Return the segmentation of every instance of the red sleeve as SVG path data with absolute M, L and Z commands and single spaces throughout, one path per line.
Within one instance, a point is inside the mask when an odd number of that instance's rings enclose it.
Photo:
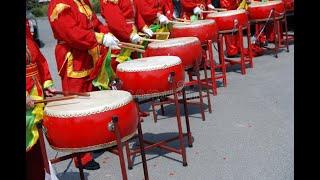
M 153 23 L 157 17 L 157 13 L 159 12 L 159 13 L 163 14 L 162 9 L 159 9 L 155 7 L 155 0 L 151 1 L 141 0 L 134 0 L 134 4 L 136 8 L 137 12 L 139 12 L 139 13 L 143 19 L 146 24 L 149 25 Z
M 137 29 L 140 31 L 142 31 L 142 30 L 146 25 L 146 24 L 144 20 L 139 12 L 137 8 L 136 9 L 135 24 L 137 25 Z
M 67 8 L 60 13 L 58 18 L 51 22 L 51 25 L 54 32 L 59 35 L 59 36 L 64 42 L 70 46 L 75 48 L 84 50 L 91 49 L 98 45 L 98 43 L 95 36 L 95 32 L 88 28 L 89 29 L 79 28 L 78 23 L 73 16 L 72 12 L 70 8 Z
M 93 14 L 92 20 L 94 28 L 95 31 L 97 32 L 104 33 L 108 33 L 109 31 L 108 27 L 107 25 L 103 25 L 99 20 L 96 15 L 97 14 Z
M 121 11 L 117 4 L 114 4 L 110 2 L 105 2 L 102 0 L 100 0 L 101 10 L 101 14 L 105 20 L 108 25 L 109 30 L 121 41 L 124 41 L 129 42 L 130 40 L 130 36 L 133 30 L 132 25 L 127 24 L 124 16 L 123 16 Z
M 207 0 L 207 2 L 206 6 L 207 4 L 206 9 L 208 5 L 213 3 L 212 2 L 211 0 Z
M 194 8 L 197 7 L 197 3 L 194 2 L 194 0 L 180 0 L 181 4 L 181 5 L 185 11 L 193 11 Z
M 174 9 L 173 5 L 172 0 L 165 0 L 164 8 L 165 16 L 167 16 L 168 19 L 172 20 L 173 18 Z
M 103 25 L 99 19 L 98 19 L 97 15 L 93 12 L 92 18 L 92 20 L 93 26 L 95 31 L 101 33 L 105 33 L 109 32 L 107 25 Z M 92 5 L 90 1 L 88 0 L 84 0 L 86 4 L 88 4 L 92 10 L 93 11 L 93 6 Z
M 233 8 L 237 2 L 234 0 L 220 0 L 220 7 L 222 8 L 226 8 L 228 10 L 234 9 Z
M 45 58 L 42 54 L 38 46 L 32 38 L 28 38 L 26 39 L 30 42 L 29 45 L 32 45 L 28 48 L 32 48 L 32 52 L 33 50 L 35 55 L 34 59 L 37 65 L 39 74 L 40 76 L 41 85 L 43 85 L 45 81 L 50 80 L 52 80 L 51 75 L 50 73 L 48 64 Z

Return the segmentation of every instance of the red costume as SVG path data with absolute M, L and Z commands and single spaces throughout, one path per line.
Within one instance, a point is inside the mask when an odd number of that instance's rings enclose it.
M 211 0 L 180 0 L 181 2 L 181 17 L 186 19 L 190 19 L 190 15 L 191 17 L 193 14 L 193 9 L 196 7 L 198 7 L 202 9 L 202 10 L 206 10 L 208 5 L 211 4 Z M 204 16 L 203 18 L 205 18 Z
M 145 28 L 147 28 L 146 24 L 144 20 L 140 14 L 140 11 L 136 8 L 133 0 L 100 0 L 101 12 L 102 17 L 104 18 L 108 25 L 108 27 L 113 34 L 121 41 L 131 42 L 130 41 L 130 37 L 135 33 L 137 33 L 137 30 L 141 31 Z
M 91 6 L 89 0 L 51 0 L 48 9 L 48 16 L 53 33 L 54 36 L 58 41 L 56 46 L 55 53 L 57 68 L 62 80 L 62 88 L 64 91 L 81 92 L 85 92 L 92 91 L 92 81 L 88 81 L 89 76 L 94 66 L 94 64 L 98 59 L 100 55 L 106 52 L 106 48 L 102 46 L 103 36 L 108 30 L 107 26 L 104 26 L 98 19 Z M 81 163 L 85 165 L 93 159 L 91 153 L 86 153 L 81 159 Z M 78 165 L 77 161 L 75 165 Z
M 167 16 L 168 19 L 172 18 L 173 10 L 172 12 L 173 6 L 171 8 L 169 2 L 170 1 L 172 0 L 135 0 L 135 4 L 137 9 L 140 13 L 142 17 L 148 26 L 154 23 L 157 18 L 157 15 L 158 13 Z
M 31 34 L 30 29 L 28 22 L 26 22 L 26 94 L 32 97 L 37 96 L 43 98 L 44 94 L 42 89 L 52 86 L 53 84 L 46 59 L 44 57 L 41 53 L 38 47 Z M 31 143 L 27 145 L 26 160 L 26 172 L 27 180 L 43 180 L 45 176 L 44 166 L 39 142 L 37 135 L 34 135 L 32 139 L 29 139 Z M 31 134 L 30 129 L 27 128 L 27 133 Z

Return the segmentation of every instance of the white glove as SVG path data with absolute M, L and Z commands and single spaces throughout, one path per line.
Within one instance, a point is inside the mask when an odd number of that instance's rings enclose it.
M 212 10 L 214 10 L 216 8 L 211 4 L 210 3 L 207 7 Z
M 202 10 L 198 7 L 196 7 L 193 9 L 193 13 L 197 15 L 201 14 Z
M 143 29 L 143 31 L 149 38 L 153 36 L 153 31 L 151 29 L 147 28 Z
M 119 41 L 120 42 L 115 36 L 110 33 L 106 33 L 108 34 L 104 34 L 103 41 L 103 45 L 112 49 L 120 49 L 120 47 L 118 45 Z
M 141 41 L 141 37 L 137 34 L 136 33 L 134 34 L 130 37 L 131 42 L 136 44 L 140 42 Z
M 160 24 L 168 24 L 169 22 L 168 18 L 164 15 L 160 15 L 158 18 L 160 22 Z

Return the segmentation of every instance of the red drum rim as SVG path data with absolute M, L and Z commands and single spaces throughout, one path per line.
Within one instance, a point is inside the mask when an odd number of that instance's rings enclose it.
M 106 148 L 114 146 L 118 145 L 117 144 L 116 140 L 110 142 L 97 145 L 84 147 L 78 148 L 60 148 L 53 146 L 50 144 L 49 144 L 52 148 L 53 149 L 57 151 L 64 152 L 76 153 L 77 152 L 84 152 L 97 150 Z M 132 138 L 136 133 L 137 132 L 133 132 L 132 134 L 126 136 L 121 139 L 121 142 L 124 142 Z

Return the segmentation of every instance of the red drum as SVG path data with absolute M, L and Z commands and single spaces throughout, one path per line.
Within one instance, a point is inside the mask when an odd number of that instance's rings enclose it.
M 194 37 L 182 37 L 178 38 L 174 38 L 161 42 L 153 42 L 149 44 L 144 55 L 149 57 L 152 56 L 177 56 L 180 58 L 185 69 L 190 68 L 194 66 L 196 61 L 201 57 L 201 44 L 198 38 Z
M 205 43 L 205 41 L 210 40 L 216 41 L 218 36 L 218 28 L 216 22 L 213 20 L 200 20 L 193 22 L 190 24 L 174 24 L 171 30 L 170 31 L 170 36 L 171 38 L 184 37 L 197 37 L 200 41 L 201 43 Z
M 294 0 L 283 0 L 285 7 L 287 11 L 294 11 Z
M 48 103 L 44 110 L 44 119 L 43 124 L 45 129 L 44 130 L 49 143 L 53 149 L 60 151 L 77 152 L 89 151 L 108 147 L 116 145 L 116 137 L 114 132 L 109 131 L 108 126 L 112 120 L 112 116 L 117 116 L 119 119 L 119 125 L 120 133 L 122 137 L 122 141 L 126 141 L 134 135 L 137 128 L 138 120 L 138 110 L 131 94 L 125 91 L 107 90 L 109 91 L 102 91 L 90 92 L 90 96 Z
M 236 25 L 240 25 L 244 27 L 247 26 L 248 22 L 248 18 L 247 14 L 245 10 L 228 10 L 230 11 L 225 11 L 221 12 L 213 13 L 207 15 L 207 19 L 214 19 L 217 23 L 219 31 L 231 31 L 236 30 Z
M 127 61 L 118 65 L 116 74 L 122 82 L 122 89 L 130 92 L 135 97 L 147 97 L 145 98 L 155 97 L 172 94 L 173 87 L 168 81 L 169 74 L 172 72 L 175 72 L 175 78 L 177 90 L 181 90 L 184 85 L 184 70 L 180 58 L 176 56 L 152 56 L 154 57 L 149 57 L 131 60 L 132 61 Z
M 276 18 L 281 17 L 284 15 L 285 9 L 284 3 L 281 1 L 271 1 L 263 2 L 253 1 L 248 7 L 249 19 L 252 20 L 257 20 L 266 21 L 269 17 L 272 18 L 270 15 L 270 14 L 273 8 L 274 9 L 276 13 L 275 14 Z

